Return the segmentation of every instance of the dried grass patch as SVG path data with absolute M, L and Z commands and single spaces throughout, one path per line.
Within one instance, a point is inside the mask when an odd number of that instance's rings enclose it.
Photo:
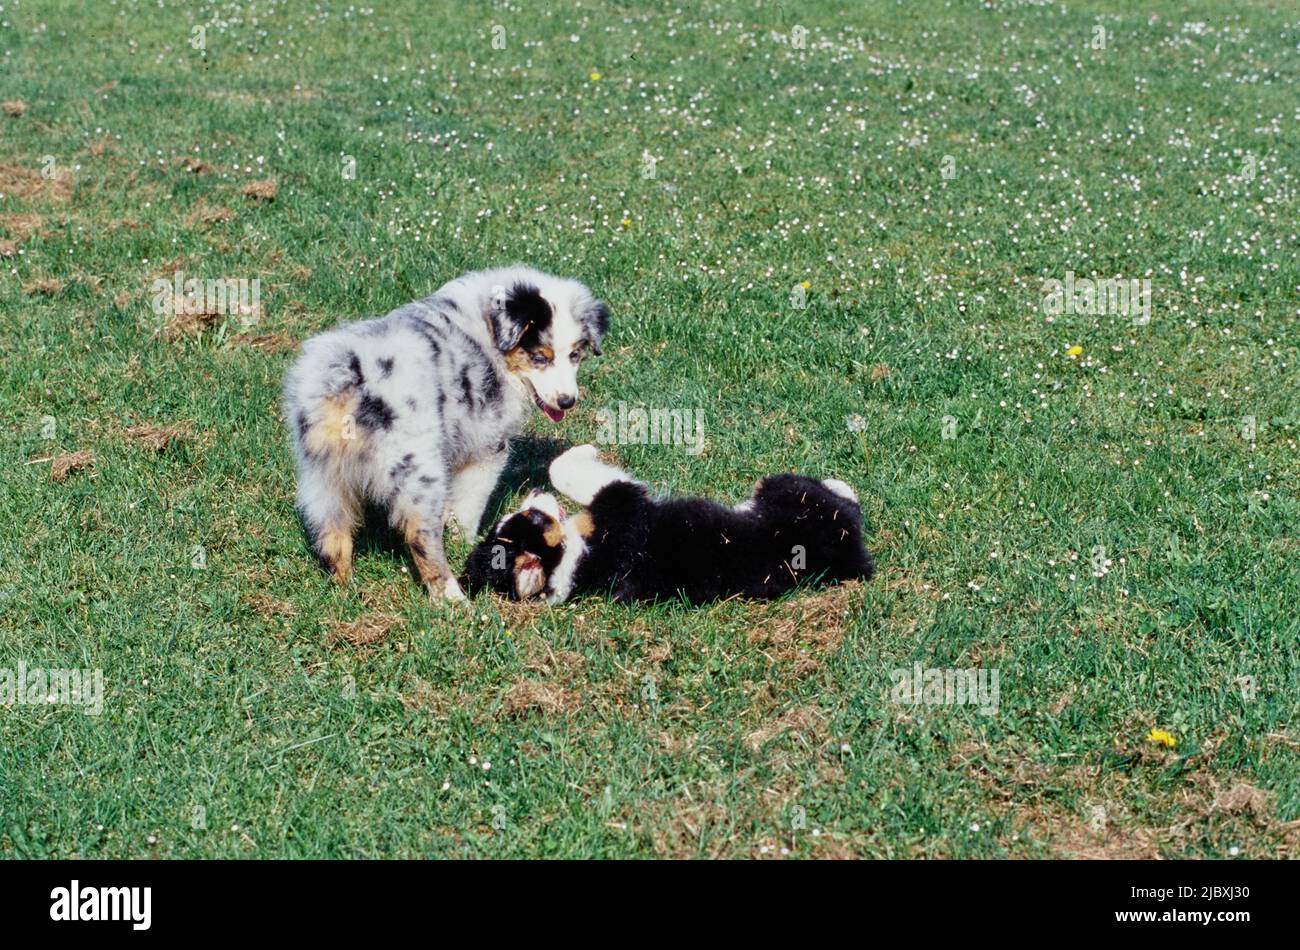
M 815 737 L 820 734 L 827 717 L 824 711 L 815 706 L 803 706 L 791 709 L 747 735 L 745 741 L 752 751 L 756 752 L 773 739 L 788 732 L 811 735 Z
M 1271 820 L 1275 797 L 1274 793 L 1260 789 L 1246 782 L 1239 782 L 1226 791 L 1220 791 L 1215 794 L 1210 812 L 1245 813 L 1267 822 Z
M 199 200 L 190 211 L 185 220 L 191 226 L 218 223 L 224 223 L 237 218 L 237 213 L 229 207 L 209 205 L 206 201 Z
M 1167 762 L 1135 755 L 1142 767 L 1132 774 L 1081 764 L 1061 768 L 1035 761 L 1030 753 L 1017 754 L 970 743 L 955 755 L 955 764 L 966 766 L 987 797 L 1002 810 L 1016 834 L 1062 857 L 1086 859 L 1152 859 L 1172 856 L 1187 848 L 1191 840 L 1227 840 L 1264 846 L 1276 857 L 1291 852 L 1300 840 L 1300 822 L 1284 824 L 1272 819 L 1273 795 L 1237 779 L 1225 790 L 1213 775 L 1205 771 L 1192 772 L 1169 796 L 1162 792 L 1156 803 L 1179 817 L 1167 825 L 1144 820 L 1139 813 L 1151 807 L 1154 793 L 1144 784 L 1148 768 L 1162 768 Z M 1014 841 L 1003 841 L 1010 850 L 1019 847 Z
M 404 677 L 398 699 L 408 711 L 430 714 L 436 719 L 445 720 L 454 710 L 466 707 L 467 699 L 464 695 L 437 687 L 413 673 Z
M 555 650 L 547 643 L 539 639 L 534 639 L 525 650 L 524 669 L 528 672 L 552 678 L 561 683 L 570 684 L 583 671 L 586 662 L 584 657 L 577 652 L 564 650 Z
M 333 624 L 327 634 L 325 643 L 327 647 L 343 642 L 354 647 L 364 647 L 371 646 L 384 640 L 392 627 L 401 622 L 397 615 L 378 613 L 372 613 L 348 622 L 340 621 Z
M 527 601 L 517 601 L 492 593 L 491 602 L 509 629 L 516 630 L 526 629 L 533 626 L 539 617 L 553 609 L 543 599 L 538 598 Z
M 512 684 L 505 693 L 501 711 L 505 715 L 513 717 L 523 717 L 535 711 L 545 715 L 552 715 L 576 708 L 579 704 L 576 695 L 567 688 L 555 683 L 533 681 L 521 679 Z
M 205 303 L 202 308 L 190 308 L 183 297 L 174 297 L 171 306 L 172 315 L 163 326 L 161 331 L 164 341 L 175 342 L 200 335 L 219 321 L 224 316 L 219 309 L 210 303 Z
M 12 198 L 29 199 L 39 198 L 52 203 L 64 203 L 71 198 L 73 177 L 71 170 L 56 166 L 55 172 L 51 178 L 44 178 L 37 169 L 14 165 L 0 163 L 0 195 Z
M 14 256 L 17 251 L 17 247 L 28 238 L 39 231 L 45 221 L 40 215 L 29 213 L 21 213 L 0 216 L 0 226 L 8 236 L 8 240 L 0 240 L 0 256 Z
M 57 296 L 65 286 L 63 282 L 55 278 L 41 278 L 27 284 L 24 288 L 25 293 L 30 296 L 45 296 L 50 297 Z
M 294 350 L 298 347 L 298 342 L 293 338 L 282 332 L 254 334 L 239 334 L 231 338 L 231 342 L 236 345 L 243 346 L 269 353 L 279 353 Z
M 258 593 L 244 596 L 242 601 L 247 604 L 260 616 L 267 617 L 290 619 L 297 615 L 296 607 L 290 603 L 276 598 L 264 593 Z
M 259 201 L 268 202 L 273 201 L 278 195 L 278 182 L 273 179 L 265 179 L 246 184 L 242 190 L 242 194 Z
M 52 463 L 50 477 L 53 482 L 64 482 L 69 474 L 90 467 L 94 461 L 92 453 L 88 450 L 83 449 L 76 452 L 61 455 L 55 458 Z
M 816 594 L 793 597 L 756 608 L 752 614 L 747 640 L 750 645 L 759 647 L 776 662 L 793 665 L 796 675 L 805 675 L 820 668 L 819 655 L 823 657 L 834 654 L 842 644 L 847 624 L 862 588 L 862 583 L 855 581 L 830 587 Z
M 19 117 L 23 115 L 27 112 L 28 108 L 27 104 L 22 100 L 6 100 L 0 103 L 0 111 L 3 111 L 5 115 L 12 117 Z
M 165 451 L 171 444 L 187 441 L 193 438 L 193 432 L 189 422 L 181 425 L 166 426 L 147 424 L 129 427 L 124 430 L 124 434 L 129 441 L 139 444 L 158 452 Z
M 689 795 L 684 792 L 674 799 L 647 803 L 639 808 L 633 823 L 635 831 L 648 837 L 653 851 L 659 857 L 682 859 L 699 857 L 718 858 L 726 856 L 734 845 L 725 831 L 733 816 L 732 811 L 725 803 L 725 797 L 721 791 L 704 787 Z

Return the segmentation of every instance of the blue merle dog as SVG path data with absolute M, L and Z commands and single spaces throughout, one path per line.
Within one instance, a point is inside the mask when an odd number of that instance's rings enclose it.
M 344 324 L 306 340 L 284 383 L 283 406 L 297 461 L 297 505 L 323 568 L 344 585 L 352 575 L 353 539 L 367 501 L 382 507 L 408 545 L 421 579 L 433 597 L 464 598 L 444 558 L 443 532 L 447 517 L 454 516 L 462 531 L 472 538 L 507 460 L 509 439 L 520 431 L 535 406 L 557 424 L 578 399 L 577 368 L 588 351 L 597 355 L 609 322 L 608 310 L 580 283 L 517 266 L 467 274 L 443 286 L 430 297 L 403 306 L 384 317 Z

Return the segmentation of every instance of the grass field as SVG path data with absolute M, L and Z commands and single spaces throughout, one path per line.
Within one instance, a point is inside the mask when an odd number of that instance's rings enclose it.
M 102 669 L 103 713 L 58 703 L 0 705 L 0 855 L 28 857 L 728 856 L 781 857 L 1296 856 L 1300 851 L 1300 577 L 1297 562 L 1300 12 L 1276 1 L 1110 2 L 633 3 L 223 2 L 0 2 L 0 554 L 0 669 Z M 536 416 L 510 473 L 514 501 L 555 445 L 593 441 L 600 408 L 665 408 L 703 413 L 706 451 L 656 444 L 609 445 L 609 454 L 660 488 L 738 500 L 761 474 L 789 470 L 848 479 L 860 492 L 879 574 L 871 584 L 757 604 L 523 607 L 480 597 L 467 611 L 427 602 L 398 543 L 375 529 L 364 538 L 352 588 L 335 590 L 314 564 L 292 505 L 293 477 L 277 390 L 298 341 L 341 320 L 383 313 L 467 269 L 518 261 L 582 279 L 611 304 L 605 356 L 586 365 L 583 402 L 559 428 Z M 169 317 L 153 308 L 153 281 L 184 277 L 260 280 L 262 316 Z M 1071 275 L 1150 280 L 1150 322 L 1126 313 L 1047 312 L 1043 282 Z M 894 672 L 916 668 L 998 671 L 997 710 L 894 701 Z

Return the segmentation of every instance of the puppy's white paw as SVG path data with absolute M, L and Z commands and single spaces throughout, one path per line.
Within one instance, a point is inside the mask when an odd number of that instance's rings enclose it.
M 570 448 L 555 458 L 550 464 L 549 473 L 554 484 L 557 474 L 562 478 L 568 473 L 588 466 L 599 460 L 598 448 L 593 444 L 588 443 Z
M 463 601 L 467 599 L 455 577 L 449 577 L 445 580 L 443 595 L 445 600 L 454 602 Z
M 835 494 L 854 502 L 858 502 L 858 497 L 852 487 L 840 480 L 836 479 L 826 479 L 821 482 L 826 488 Z
M 626 477 L 625 473 L 600 461 L 597 446 L 590 444 L 584 444 L 570 449 L 556 458 L 549 467 L 549 475 L 552 483 L 561 493 L 583 505 L 590 504 L 596 493 L 607 484 Z

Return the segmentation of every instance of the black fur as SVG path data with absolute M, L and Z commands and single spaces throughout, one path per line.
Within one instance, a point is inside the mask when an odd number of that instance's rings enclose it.
M 539 345 L 543 335 L 549 330 L 553 317 L 552 307 L 536 286 L 525 282 L 519 282 L 508 288 L 503 301 L 490 313 L 496 345 L 501 352 L 507 352 L 517 347 L 531 349 Z
M 794 475 L 775 475 L 765 478 L 757 485 L 749 511 L 737 511 L 701 498 L 651 499 L 643 486 L 627 481 L 612 482 L 597 493 L 588 511 L 593 528 L 575 572 L 570 597 L 586 593 L 608 593 L 621 602 L 681 597 L 696 604 L 737 595 L 758 599 L 774 599 L 802 585 L 832 584 L 854 579 L 871 579 L 875 564 L 863 544 L 860 505 L 832 491 L 818 480 Z M 517 514 L 493 531 L 471 554 L 466 581 L 471 591 L 484 587 L 515 597 L 509 566 L 518 551 L 541 555 L 532 534 L 515 539 Z M 503 536 L 514 545 L 503 569 L 486 570 L 493 548 L 503 543 Z M 552 568 L 543 558 L 551 594 Z
M 370 429 L 390 429 L 395 418 L 395 413 L 385 400 L 371 393 L 367 392 L 362 395 L 356 415 L 356 420 L 358 424 Z

